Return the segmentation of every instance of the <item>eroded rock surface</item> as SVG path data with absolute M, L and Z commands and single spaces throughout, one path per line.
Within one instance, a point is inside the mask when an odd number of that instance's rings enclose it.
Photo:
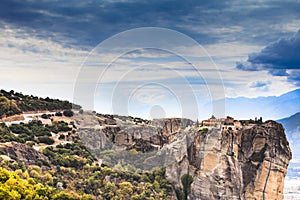
M 147 152 L 161 149 L 163 145 L 168 144 L 177 139 L 177 135 L 178 131 L 193 125 L 192 121 L 188 119 L 175 118 L 165 119 L 156 119 L 152 121 L 143 120 L 139 118 L 126 117 L 122 116 L 114 117 L 111 115 L 97 115 L 87 112 L 83 114 L 75 116 L 76 122 L 78 125 L 78 131 L 81 139 L 86 146 L 91 149 L 102 149 L 125 150 L 135 149 L 141 152 Z
M 15 160 L 23 161 L 26 166 L 31 165 L 37 165 L 42 164 L 47 166 L 50 163 L 48 158 L 40 152 L 29 146 L 21 143 L 14 142 L 10 142 L 6 143 L 2 143 L 0 147 L 0 148 L 6 155 Z
M 283 129 L 281 125 L 273 121 L 268 121 L 261 125 L 256 125 L 245 127 L 239 130 L 230 130 L 212 129 L 206 133 L 202 131 L 195 133 L 190 133 L 181 140 L 180 144 L 176 145 L 169 149 L 169 153 L 174 157 L 174 162 L 167 162 L 167 177 L 178 187 L 182 186 L 180 181 L 180 177 L 185 174 L 190 174 L 193 178 L 193 182 L 191 186 L 190 199 L 258 199 L 283 199 L 283 193 L 284 179 L 287 172 L 288 163 L 291 158 L 291 152 Z
M 117 163 L 130 164 L 136 167 L 142 166 L 146 169 L 150 169 L 156 166 L 166 166 L 167 179 L 177 188 L 182 188 L 181 177 L 186 174 L 192 175 L 193 180 L 188 198 L 192 200 L 203 199 L 234 199 L 238 200 L 283 199 L 283 187 L 288 165 L 292 155 L 282 125 L 273 121 L 268 121 L 264 123 L 241 126 L 237 128 L 226 128 L 222 124 L 207 128 L 196 127 L 192 120 L 175 118 L 154 120 L 150 121 L 137 118 L 103 115 L 89 115 L 77 119 L 81 139 L 90 149 L 103 150 L 108 149 L 117 152 L 118 159 Z M 137 150 L 143 154 L 126 154 L 132 150 Z M 136 164 L 139 159 L 143 161 Z M 137 155 L 136 159 L 131 158 Z

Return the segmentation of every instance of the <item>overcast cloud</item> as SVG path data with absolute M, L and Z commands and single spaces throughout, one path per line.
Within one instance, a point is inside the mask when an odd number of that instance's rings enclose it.
M 300 2 L 295 0 L 281 1 L 262 0 L 255 2 L 249 0 L 243 1 L 236 0 L 228 1 L 209 0 L 177 1 L 110 0 L 98 1 L 94 0 L 80 1 L 57 1 L 43 0 L 39 1 L 25 0 L 2 0 L 0 8 L 0 71 L 0 84 L 3 89 L 12 89 L 26 93 L 72 100 L 74 85 L 83 62 L 90 53 L 98 44 L 123 31 L 135 28 L 146 27 L 159 27 L 171 29 L 184 34 L 202 45 L 201 52 L 197 46 L 178 46 L 177 50 L 184 53 L 190 61 L 184 61 L 179 59 L 167 52 L 148 49 L 139 49 L 118 58 L 114 63 L 116 67 L 111 70 L 110 75 L 104 78 L 105 88 L 109 85 L 120 84 L 119 76 L 127 78 L 121 81 L 124 88 L 129 88 L 142 83 L 160 80 L 171 85 L 178 85 L 177 90 L 183 89 L 177 83 L 183 77 L 191 86 L 193 95 L 198 99 L 210 98 L 204 94 L 205 80 L 213 84 L 217 74 L 222 76 L 222 87 L 227 97 L 235 97 L 240 96 L 253 97 L 283 94 L 300 86 L 300 54 Z M 124 75 L 134 68 L 139 68 L 142 72 L 141 66 L 153 65 L 166 65 L 155 73 L 148 71 L 146 76 L 133 77 Z M 134 99 L 142 98 L 143 102 L 148 102 L 152 99 L 168 101 L 170 97 L 163 98 L 160 91 L 155 97 L 155 92 L 146 97 L 141 94 L 136 94 Z M 115 53 L 112 49 L 100 55 L 102 60 L 110 60 L 116 57 Z M 199 67 L 205 77 L 199 77 L 189 66 L 191 62 Z M 167 76 L 163 75 L 170 72 L 176 72 Z M 133 41 L 125 41 L 129 44 Z M 92 69 L 89 73 L 93 74 Z

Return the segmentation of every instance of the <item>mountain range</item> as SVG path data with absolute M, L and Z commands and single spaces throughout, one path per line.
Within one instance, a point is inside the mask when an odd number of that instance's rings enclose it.
M 225 107 L 227 115 L 234 116 L 239 119 L 247 119 L 250 117 L 254 118 L 257 117 L 262 117 L 266 120 L 269 119 L 273 119 L 273 120 L 286 118 L 291 116 L 300 111 L 300 88 L 295 90 L 291 91 L 280 96 L 274 96 L 251 98 L 244 97 L 230 98 L 226 98 L 225 103 L 226 107 Z
M 286 130 L 286 132 L 291 133 L 289 132 L 294 132 L 299 131 L 300 125 L 300 112 L 297 113 L 289 117 L 278 120 L 277 121 L 282 124 L 283 124 Z
M 299 152 L 300 146 L 300 112 L 297 113 L 289 117 L 278 120 L 277 121 L 283 125 L 292 149 L 294 157 L 299 156 L 300 156 L 300 150 Z
M 300 159 L 299 161 L 300 153 L 300 112 L 297 113 L 289 117 L 278 120 L 276 121 L 282 124 L 284 126 L 286 135 L 288 139 L 292 153 L 292 159 L 289 165 L 288 170 L 287 176 L 285 182 L 285 194 L 289 193 L 292 197 L 286 199 L 298 199 L 300 195 L 299 196 L 300 180 Z

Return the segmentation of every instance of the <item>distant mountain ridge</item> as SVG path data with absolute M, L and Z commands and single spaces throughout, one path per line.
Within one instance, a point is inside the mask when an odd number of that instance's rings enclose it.
M 293 154 L 299 156 L 300 154 L 300 150 L 299 152 L 300 146 L 300 112 L 297 113 L 289 117 L 278 120 L 276 121 L 283 125 L 285 129 L 285 131 L 289 141 L 290 141 Z
M 281 119 L 292 115 L 300 111 L 300 89 L 297 89 L 279 96 L 260 97 L 254 98 L 241 97 L 233 98 L 225 98 L 225 104 L 226 114 L 234 116 L 240 119 L 246 119 L 250 117 L 256 117 L 261 116 L 265 119 Z
M 290 144 L 291 149 L 293 158 L 289 165 L 288 169 L 287 178 L 286 188 L 284 188 L 288 191 L 293 191 L 297 193 L 299 189 L 292 189 L 295 188 L 299 188 L 300 184 L 296 184 L 296 186 L 294 183 L 290 183 L 289 180 L 295 180 L 299 183 L 300 177 L 300 164 L 299 160 L 300 156 L 300 112 L 296 112 L 298 113 L 292 115 L 289 117 L 277 120 L 277 122 L 281 123 L 285 129 L 286 135 Z
M 278 120 L 277 121 L 282 124 L 283 124 L 284 128 L 285 126 L 286 132 L 292 132 L 297 130 L 300 126 L 300 112 L 297 113 L 289 117 Z

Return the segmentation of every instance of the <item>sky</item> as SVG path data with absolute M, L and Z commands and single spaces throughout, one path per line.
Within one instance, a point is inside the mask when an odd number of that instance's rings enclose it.
M 83 104 L 86 108 L 105 113 L 129 114 L 146 118 L 180 116 L 196 119 L 203 112 L 206 116 L 216 110 L 222 115 L 224 105 L 215 105 L 209 102 L 226 97 L 242 97 L 277 96 L 300 87 L 300 2 L 296 0 L 276 1 L 277 0 L 243 1 L 222 1 L 212 0 L 180 1 L 106 0 L 101 1 L 91 0 L 81 1 L 67 0 L 58 1 L 42 0 L 2 0 L 0 8 L 0 80 L 1 88 L 39 96 L 66 99 Z

